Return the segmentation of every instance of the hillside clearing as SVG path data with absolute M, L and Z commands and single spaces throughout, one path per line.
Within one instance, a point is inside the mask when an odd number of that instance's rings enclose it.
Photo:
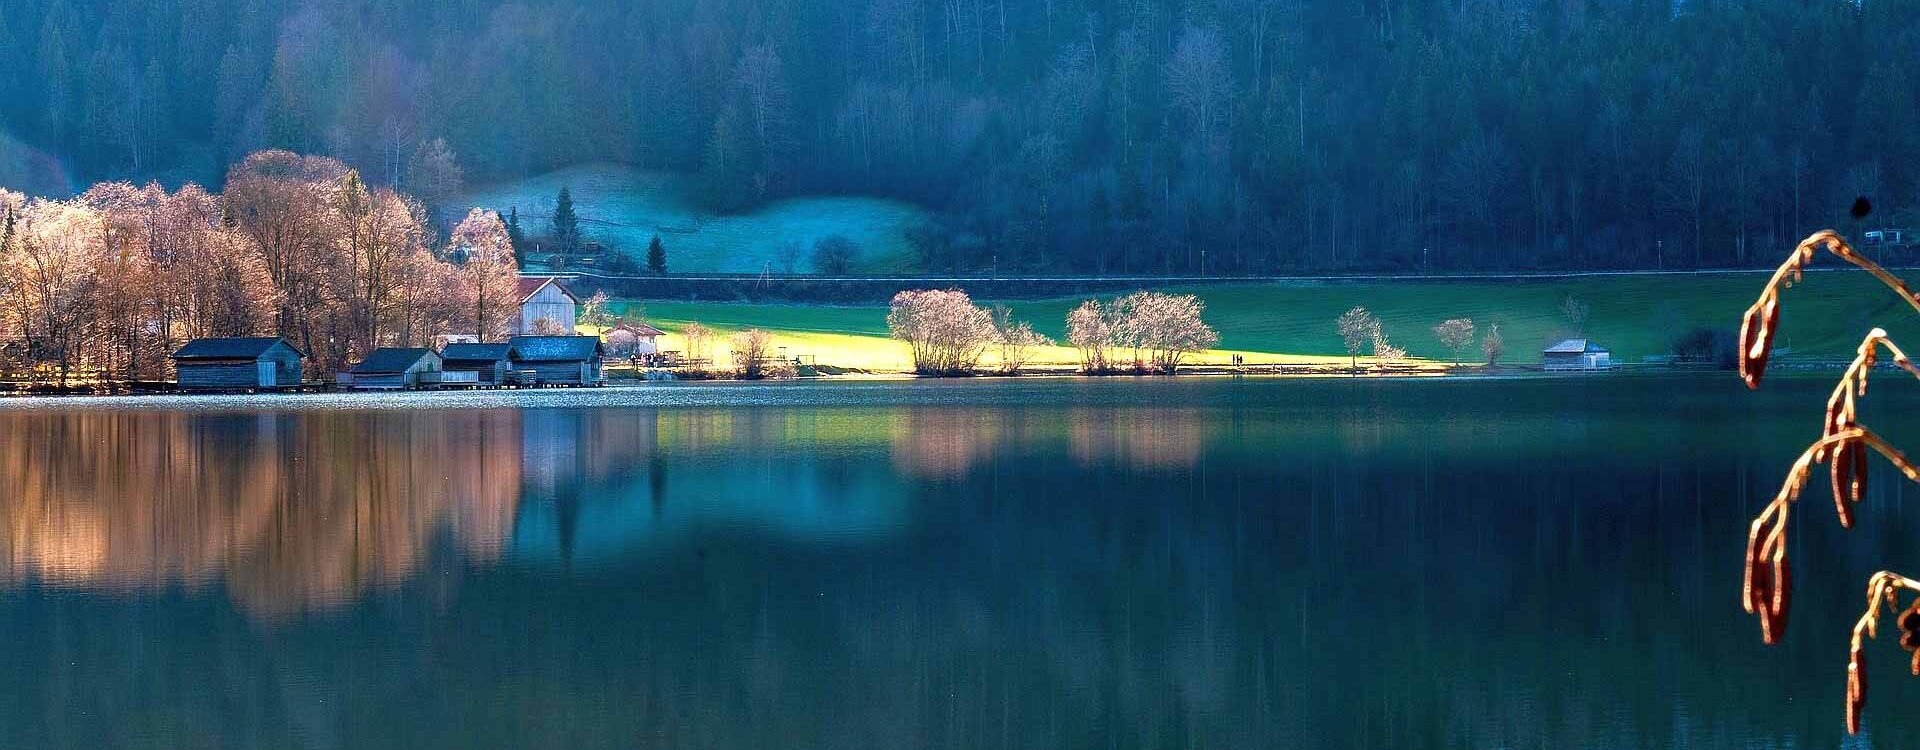
M 562 185 L 570 189 L 585 235 L 642 261 L 650 239 L 658 234 L 666 248 L 670 271 L 684 272 L 741 273 L 784 272 L 789 259 L 797 263 L 792 270 L 810 272 L 813 242 L 836 233 L 851 239 L 863 248 L 854 270 L 873 273 L 911 272 L 917 266 L 905 232 L 927 220 L 926 212 L 908 203 L 860 196 L 813 196 L 776 201 L 744 214 L 718 216 L 702 213 L 692 199 L 690 179 L 682 175 L 603 165 L 571 168 L 532 178 L 489 186 L 469 193 L 460 204 L 494 209 L 504 216 L 516 207 L 528 233 L 549 232 L 556 197 Z M 800 250 L 796 258 L 784 257 L 783 249 L 796 242 Z

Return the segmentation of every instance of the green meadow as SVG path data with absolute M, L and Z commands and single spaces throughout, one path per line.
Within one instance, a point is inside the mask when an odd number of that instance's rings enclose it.
M 1446 362 L 1454 356 L 1432 334 L 1433 326 L 1449 318 L 1472 318 L 1480 331 L 1497 322 L 1505 342 L 1507 363 L 1539 363 L 1541 348 L 1576 332 L 1562 308 L 1570 296 L 1589 307 L 1584 334 L 1612 350 L 1617 361 L 1630 363 L 1668 352 L 1674 339 L 1700 327 L 1736 331 L 1741 314 L 1767 278 L 1761 273 L 1672 274 L 1471 281 L 1306 281 L 1162 289 L 1196 294 L 1206 302 L 1206 318 L 1221 334 L 1219 358 L 1238 351 L 1251 361 L 1339 361 L 1347 356 L 1333 320 L 1351 306 L 1365 306 L 1379 317 L 1390 340 L 1417 358 Z M 757 327 L 775 332 L 792 353 L 814 354 L 821 363 L 890 369 L 889 363 L 904 362 L 904 348 L 886 338 L 885 307 L 661 301 L 633 301 L 651 322 L 672 333 L 693 320 L 723 332 Z M 1913 311 L 1865 273 L 1816 272 L 1785 294 L 1781 345 L 1791 358 L 1836 359 L 1850 357 L 1862 335 L 1875 324 L 1911 341 L 1920 333 Z M 1051 337 L 1063 338 L 1065 314 L 1084 297 L 1007 301 L 1017 315 Z M 1055 359 L 1070 360 L 1070 350 L 1049 353 Z

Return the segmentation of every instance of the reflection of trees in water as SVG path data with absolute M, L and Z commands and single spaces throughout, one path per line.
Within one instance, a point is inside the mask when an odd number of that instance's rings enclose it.
M 1075 460 L 1083 464 L 1115 463 L 1135 468 L 1174 469 L 1194 466 L 1199 459 L 1208 427 L 1204 411 L 1192 408 L 1085 408 L 1068 411 L 1070 448 Z
M 1746 686 L 1804 664 L 1817 677 L 1834 668 L 1830 642 L 1790 642 L 1785 659 L 1753 661 L 1749 625 L 1724 592 L 1740 571 L 1702 550 L 1737 547 L 1748 510 L 1722 488 L 1773 489 L 1772 459 L 1676 440 L 1698 428 L 1688 416 L 1641 415 L 1620 425 L 1596 420 L 1587 441 L 1559 441 L 1554 418 L 1469 421 L 1466 408 L 1438 404 L 1370 425 L 1358 453 L 1340 451 L 1342 428 L 1318 413 L 1297 418 L 1229 415 L 1198 428 L 1206 471 L 1167 472 L 1134 458 L 1123 442 L 1083 446 L 1093 461 L 1062 460 L 1073 447 L 1065 410 L 997 411 L 1000 448 L 990 466 L 937 482 L 900 481 L 896 432 L 827 447 L 834 419 L 806 413 L 641 412 L 527 413 L 560 442 L 549 469 L 590 506 L 620 484 L 620 467 L 664 455 L 677 494 L 668 519 L 695 519 L 698 503 L 728 515 L 794 507 L 791 498 L 754 495 L 767 486 L 801 496 L 823 480 L 822 453 L 857 491 L 913 506 L 890 531 L 849 545 L 840 525 L 812 537 L 766 534 L 771 524 L 685 523 L 650 556 L 562 576 L 518 565 L 461 573 L 462 597 L 441 604 L 401 595 L 341 619 L 261 633 L 221 613 L 116 600 L 0 606 L 0 631 L 46 647 L 16 662 L 16 681 L 0 681 L 0 705 L 16 699 L 28 716 L 73 715 L 75 661 L 117 701 L 143 700 L 151 737 L 193 738 L 180 726 L 225 733 L 233 745 L 291 745 L 323 726 L 326 745 L 544 746 L 875 747 L 1562 747 L 1820 745 L 1840 698 L 1833 680 L 1809 680 L 1806 707 L 1751 704 Z M 29 723 L 0 722 L 0 745 L 48 746 Z M 1853 592 L 1808 590 L 1810 609 L 1849 608 Z M 660 425 L 654 446 L 620 422 Z M 11 540 L 20 503 L 0 504 Z M 1838 536 L 1811 530 L 1803 544 L 1839 544 Z M 948 430 L 986 434 L 949 414 Z M 698 450 L 669 434 L 703 434 Z M 1806 428 L 1783 419 L 1774 438 Z M 610 472 L 582 483 L 580 466 Z M 1890 711 L 1878 728 L 1903 729 Z
M 960 477 L 1001 448 L 1004 415 L 991 410 L 970 409 L 907 408 L 889 411 L 884 420 L 892 447 L 891 455 L 894 465 L 901 470 L 915 475 L 946 478 Z
M 484 561 L 497 557 L 511 524 L 521 482 L 518 411 L 331 413 L 238 415 L 85 411 L 60 414 L 22 413 L 0 416 L 0 480 L 11 490 L 0 503 L 2 583 L 16 586 L 28 579 L 84 588 L 123 590 L 224 583 L 242 606 L 268 616 L 344 604 L 368 587 L 396 584 L 418 571 L 442 532 L 469 558 Z
M 1011 418 L 1004 410 L 947 408 L 896 409 L 886 414 L 895 466 L 917 475 L 950 478 L 961 477 L 999 452 L 1028 450 L 1050 445 L 1060 434 L 1054 420 L 1063 416 L 1070 455 L 1082 465 L 1109 463 L 1136 468 L 1166 469 L 1192 467 L 1198 462 L 1208 426 L 1201 410 L 1189 408 L 1080 408 L 1031 414 L 1024 418 Z

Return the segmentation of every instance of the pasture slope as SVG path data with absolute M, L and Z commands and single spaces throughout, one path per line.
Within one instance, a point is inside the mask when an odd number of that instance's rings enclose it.
M 1764 273 L 1672 274 L 1472 281 L 1317 281 L 1216 285 L 1164 290 L 1196 293 L 1207 303 L 1206 318 L 1221 334 L 1221 349 L 1200 359 L 1220 363 L 1233 353 L 1244 353 L 1250 362 L 1332 362 L 1346 359 L 1333 319 L 1351 306 L 1365 306 L 1379 316 L 1391 341 L 1418 358 L 1444 362 L 1453 356 L 1432 334 L 1433 326 L 1448 318 L 1468 317 L 1484 332 L 1489 323 L 1499 323 L 1509 363 L 1537 364 L 1544 345 L 1575 333 L 1562 308 L 1569 296 L 1590 307 L 1585 334 L 1612 349 L 1618 361 L 1633 362 L 1668 351 L 1671 340 L 1696 328 L 1715 327 L 1731 333 L 1765 280 Z M 904 345 L 887 339 L 884 306 L 838 306 L 630 300 L 654 324 L 674 334 L 692 320 L 726 333 L 755 326 L 774 332 L 791 353 L 815 355 L 820 362 L 879 370 L 902 369 L 908 359 Z M 1920 341 L 1920 327 L 1904 304 L 1862 272 L 1815 272 L 1785 295 L 1781 344 L 1795 358 L 1848 359 L 1866 331 L 1877 324 L 1889 329 L 1898 340 Z M 1064 316 L 1081 298 L 1008 301 L 1015 314 L 1056 339 L 1064 338 Z M 1061 348 L 1041 353 L 1042 361 L 1071 362 L 1073 351 Z M 1478 358 L 1477 343 L 1467 359 Z M 666 346 L 682 346 L 675 337 Z
M 494 209 L 504 216 L 517 207 L 524 227 L 531 233 L 549 232 L 556 197 L 562 185 L 569 188 L 585 235 L 643 261 L 650 238 L 660 236 L 666 249 L 670 270 L 677 272 L 752 273 L 786 271 L 782 249 L 793 242 L 801 248 L 794 272 L 811 272 L 812 244 L 819 238 L 837 234 L 851 238 L 863 248 L 854 270 L 871 273 L 912 272 L 916 266 L 905 233 L 928 218 L 921 208 L 897 201 L 857 196 L 812 196 L 774 201 L 746 214 L 712 215 L 698 210 L 688 176 L 606 165 L 577 166 L 536 177 L 483 187 L 469 193 L 459 204 Z

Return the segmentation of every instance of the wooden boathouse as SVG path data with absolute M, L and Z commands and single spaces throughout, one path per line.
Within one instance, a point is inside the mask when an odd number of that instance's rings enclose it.
M 509 355 L 513 368 L 523 382 L 535 385 L 595 386 L 604 384 L 604 346 L 597 336 L 514 336 L 509 341 Z
M 277 390 L 298 388 L 302 383 L 304 354 L 282 337 L 236 337 L 199 339 L 191 341 L 172 354 L 180 389 L 193 391 Z

